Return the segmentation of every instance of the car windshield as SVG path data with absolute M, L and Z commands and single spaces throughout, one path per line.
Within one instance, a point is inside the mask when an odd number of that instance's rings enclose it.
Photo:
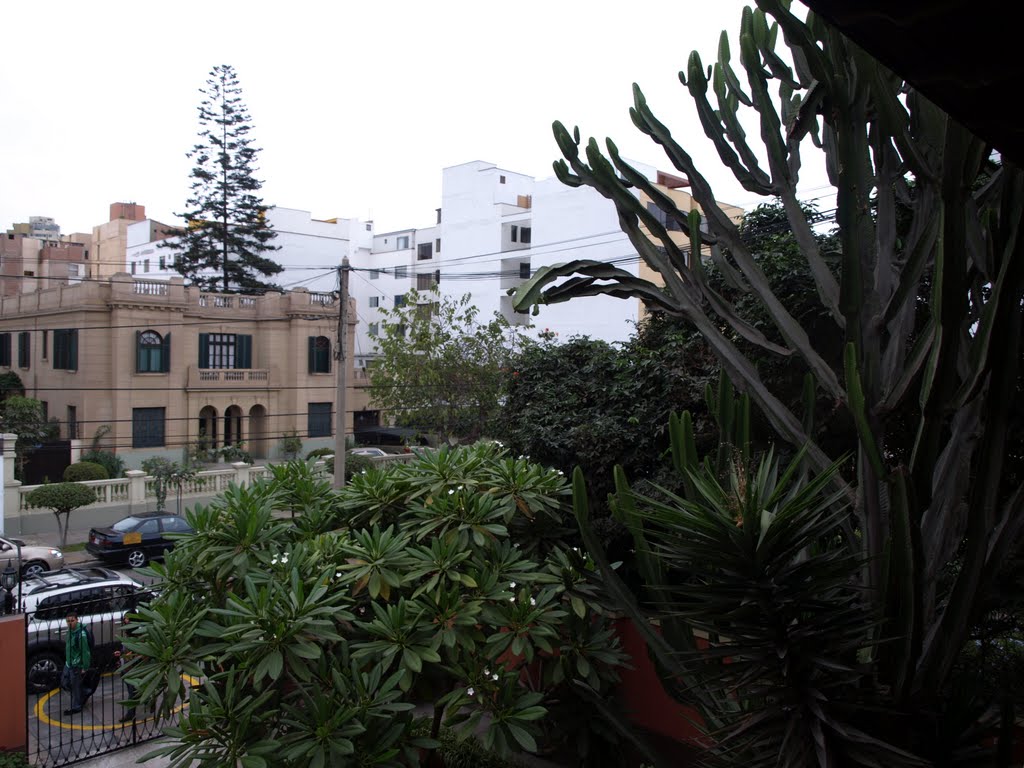
M 124 532 L 130 531 L 137 527 L 141 521 L 139 518 L 133 517 L 128 517 L 119 521 L 112 526 L 113 531 Z

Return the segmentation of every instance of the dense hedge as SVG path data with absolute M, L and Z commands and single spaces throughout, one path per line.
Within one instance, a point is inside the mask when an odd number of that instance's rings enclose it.
M 108 479 L 109 475 L 107 469 L 100 464 L 87 461 L 81 461 L 67 467 L 62 475 L 65 482 L 79 482 Z

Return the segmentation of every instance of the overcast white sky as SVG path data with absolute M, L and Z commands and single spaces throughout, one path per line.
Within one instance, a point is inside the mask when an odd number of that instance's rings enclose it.
M 431 225 L 440 202 L 441 168 L 480 159 L 513 171 L 546 178 L 559 154 L 549 127 L 554 118 L 579 127 L 584 136 L 613 137 L 625 156 L 671 170 L 659 148 L 637 132 L 628 118 L 632 82 L 639 82 L 652 106 L 711 179 L 717 197 L 750 208 L 757 201 L 725 172 L 702 132 L 678 75 L 693 48 L 713 62 L 720 30 L 728 29 L 734 41 L 744 3 L 733 0 L 648 0 L 642 3 L 571 3 L 560 0 L 521 0 L 515 3 L 445 0 L 438 2 L 194 2 L 5 2 L 0 50 L 0 231 L 33 215 L 53 216 L 64 232 L 85 231 L 107 220 L 109 203 L 130 200 L 145 205 L 149 216 L 171 224 L 184 207 L 191 165 L 184 155 L 196 140 L 198 93 L 214 63 L 235 66 L 252 119 L 265 203 L 312 211 L 314 218 L 345 217 L 373 218 L 378 231 Z M 801 185 L 806 197 L 820 195 L 827 179 L 818 164 L 808 164 Z

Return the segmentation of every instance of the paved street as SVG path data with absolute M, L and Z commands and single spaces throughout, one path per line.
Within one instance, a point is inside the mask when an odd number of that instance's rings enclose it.
M 120 675 L 111 671 L 102 676 L 97 690 L 87 702 L 81 713 L 70 715 L 62 714 L 70 705 L 70 694 L 58 689 L 36 696 L 29 696 L 28 707 L 29 753 L 34 755 L 33 760 L 35 766 L 58 765 L 149 739 L 159 735 L 161 728 L 167 725 L 167 721 L 158 722 L 140 710 L 138 719 L 124 723 L 119 722 L 125 711 L 119 702 L 129 697 Z

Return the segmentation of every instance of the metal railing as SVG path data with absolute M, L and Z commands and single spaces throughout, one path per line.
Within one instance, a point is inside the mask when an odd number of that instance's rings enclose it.
M 116 584 L 116 578 L 70 593 L 63 589 L 51 607 L 44 596 L 38 603 L 35 611 L 26 613 L 27 737 L 29 763 L 38 768 L 49 768 L 71 764 L 160 737 L 164 728 L 176 724 L 178 714 L 187 703 L 176 708 L 170 717 L 162 717 L 146 704 L 133 708 L 122 703 L 136 694 L 127 681 L 132 672 L 120 669 L 121 641 L 129 626 L 124 619 L 140 602 L 150 599 L 151 594 L 126 584 Z M 81 677 L 86 691 L 95 686 L 78 711 L 73 708 L 70 675 L 64 675 L 67 626 L 65 616 L 74 610 L 92 638 L 92 666 Z M 92 599 L 75 599 L 79 594 L 84 597 L 101 595 Z M 199 682 L 188 679 L 186 689 Z

